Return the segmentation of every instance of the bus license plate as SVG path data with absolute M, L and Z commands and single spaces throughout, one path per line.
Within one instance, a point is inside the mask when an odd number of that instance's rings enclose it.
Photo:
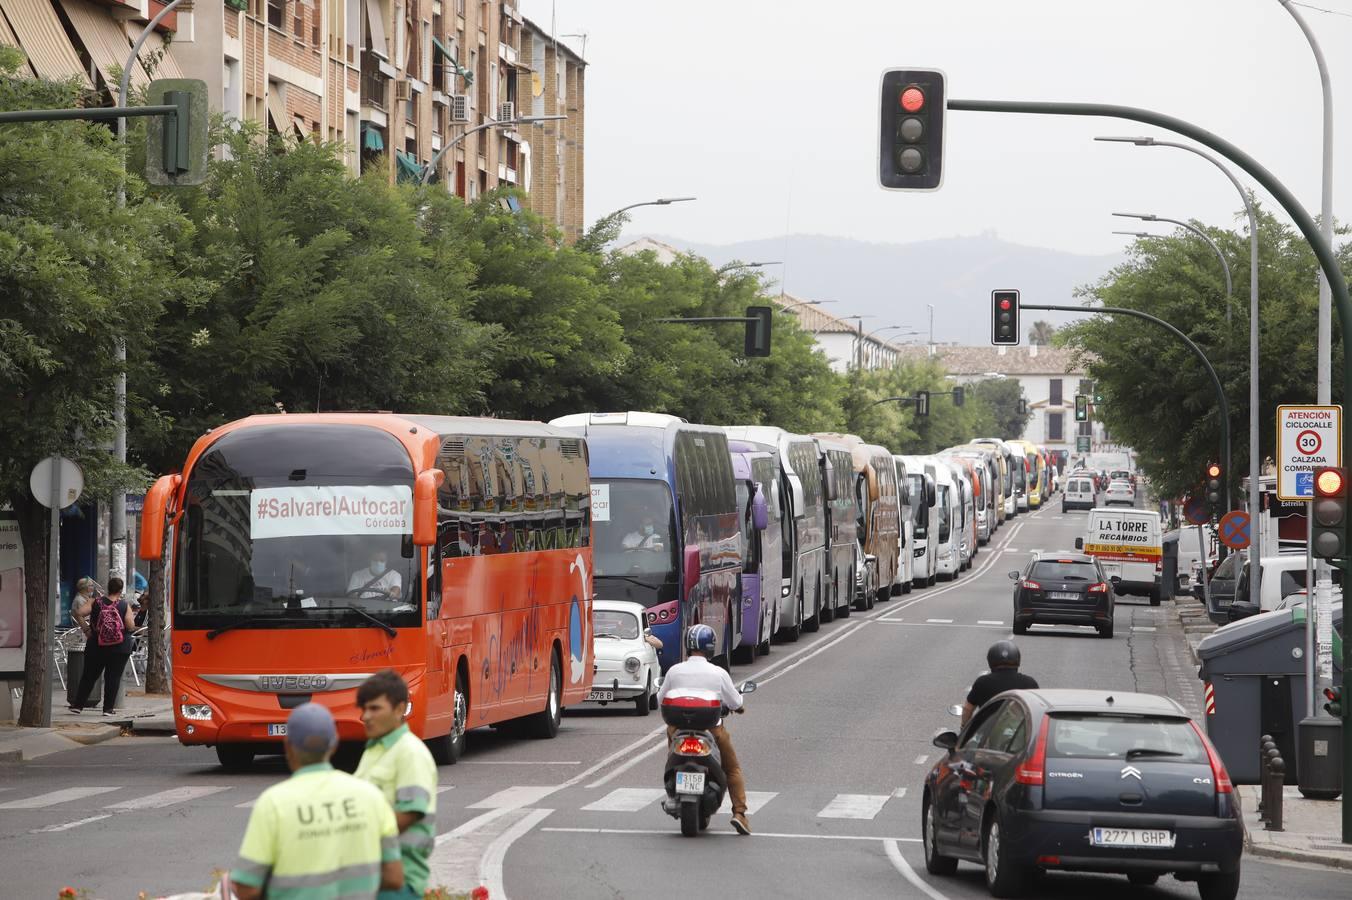
M 703 795 L 705 787 L 705 773 L 699 772 L 676 772 L 675 790 L 677 794 L 694 795 Z
M 287 734 L 287 725 L 284 723 L 280 724 L 268 724 L 268 736 L 280 736 L 285 737 Z
M 591 690 L 586 697 L 586 701 L 610 701 L 614 700 L 614 692 L 611 690 Z
M 1112 828 L 1093 828 L 1091 832 L 1091 844 L 1095 846 L 1133 848 L 1172 848 L 1175 843 L 1175 835 L 1167 830 L 1126 829 Z

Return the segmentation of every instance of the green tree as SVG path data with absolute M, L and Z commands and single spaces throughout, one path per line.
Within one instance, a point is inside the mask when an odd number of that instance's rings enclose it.
M 995 415 L 982 397 L 968 394 L 962 407 L 955 406 L 945 392 L 951 392 L 956 383 L 947 374 L 940 363 L 931 359 L 905 361 L 889 369 L 869 371 L 852 377 L 845 391 L 849 430 L 896 453 L 928 454 L 947 447 L 964 443 L 974 437 L 991 433 L 996 427 Z M 914 404 L 875 402 L 892 397 L 914 397 L 920 390 L 932 393 L 929 416 L 918 415 Z
M 970 390 L 973 397 L 988 407 L 994 420 L 993 435 L 1005 440 L 1020 439 L 1032 414 L 1026 409 L 1020 413 L 1020 404 L 1024 399 L 1021 385 L 1017 379 L 1007 378 L 990 378 L 971 385 Z
M 1117 440 L 1135 449 L 1160 496 L 1180 496 L 1196 487 L 1206 462 L 1220 459 L 1218 405 L 1211 382 L 1190 350 L 1163 330 L 1131 318 L 1091 317 L 1064 328 L 1061 335 L 1105 399 L 1094 411 Z M 1200 346 L 1218 372 L 1230 406 L 1233 462 L 1228 476 L 1235 486 L 1248 469 L 1249 319 L 1245 303 L 1236 302 L 1232 322 L 1226 321 L 1223 277 L 1210 248 L 1193 235 L 1179 234 L 1135 243 L 1130 258 L 1098 282 L 1077 292 L 1087 301 L 1148 311 L 1179 328 Z M 1317 316 L 1316 263 L 1307 245 L 1293 229 L 1260 208 L 1260 456 L 1273 455 L 1275 407 L 1280 403 L 1312 403 L 1315 398 L 1315 358 L 1313 340 Z M 1248 297 L 1248 237 L 1236 231 L 1209 227 L 1208 233 L 1232 262 L 1236 298 Z M 1334 328 L 1334 371 L 1340 370 L 1343 347 Z M 1352 253 L 1345 243 L 1339 250 L 1344 271 L 1352 267 Z M 1334 378 L 1334 402 L 1340 402 L 1341 380 Z
M 1034 321 L 1028 332 L 1029 343 L 1041 346 L 1050 346 L 1057 333 L 1056 327 L 1049 322 L 1044 320 Z
M 5 299 L 0 316 L 0 426 L 6 438 L 0 448 L 0 499 L 11 506 L 18 520 L 26 572 L 27 640 L 25 686 L 19 724 L 42 725 L 42 703 L 50 679 L 51 635 L 55 617 L 48 580 L 48 512 L 28 493 L 29 470 L 42 457 L 58 452 L 77 461 L 85 471 L 87 497 L 107 497 L 113 488 L 144 484 L 140 471 L 117 466 L 103 447 L 111 437 L 116 338 L 125 337 L 133 366 L 144 361 L 164 304 L 193 289 L 179 273 L 190 266 L 192 226 L 171 205 L 146 199 L 140 179 L 129 178 L 126 208 L 118 208 L 114 196 L 123 172 L 123 157 L 107 127 L 83 122 L 5 124 L 0 150 L 0 292 Z M 72 108 L 86 101 L 76 83 L 54 83 L 15 76 L 17 57 L 11 51 L 0 58 L 0 109 Z

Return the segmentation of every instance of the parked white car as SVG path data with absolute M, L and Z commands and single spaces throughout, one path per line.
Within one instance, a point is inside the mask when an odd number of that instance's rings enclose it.
M 612 702 L 633 702 L 636 715 L 647 715 L 650 710 L 656 708 L 656 696 L 661 683 L 661 672 L 655 647 L 647 640 L 649 633 L 644 624 L 644 609 L 638 602 L 597 600 L 593 604 L 594 644 L 594 674 L 592 687 L 585 700 L 606 705 Z

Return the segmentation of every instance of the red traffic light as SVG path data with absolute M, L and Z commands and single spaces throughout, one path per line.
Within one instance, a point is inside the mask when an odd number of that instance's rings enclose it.
M 1006 311 L 1012 308 L 1012 301 L 1008 298 L 1002 298 L 998 301 L 999 307 L 1002 311 Z
M 1318 468 L 1315 473 L 1315 494 L 1319 497 L 1341 497 L 1345 492 L 1345 477 L 1342 468 Z
M 912 85 L 905 88 L 901 93 L 899 97 L 899 103 L 904 110 L 909 113 L 916 113 L 920 111 L 924 108 L 926 100 L 924 92 L 917 86 Z
M 1331 687 L 1326 686 L 1321 690 L 1326 698 L 1331 701 L 1337 701 L 1340 697 L 1340 692 Z

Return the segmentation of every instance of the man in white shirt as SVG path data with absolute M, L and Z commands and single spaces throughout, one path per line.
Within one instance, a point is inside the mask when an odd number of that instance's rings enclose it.
M 714 649 L 716 638 L 713 630 L 709 625 L 700 624 L 689 627 L 686 634 L 687 660 L 671 667 L 665 675 L 658 695 L 659 705 L 669 694 L 692 690 L 703 690 L 718 693 L 727 709 L 739 714 L 744 713 L 744 700 L 727 671 L 711 663 L 707 657 Z M 727 779 L 733 813 L 731 824 L 739 834 L 748 836 L 751 832 L 746 814 L 747 806 L 744 777 L 729 734 L 721 722 L 712 733 L 719 748 L 723 770 Z M 669 726 L 667 732 L 669 742 L 674 736 L 676 728 Z
M 623 538 L 621 544 L 623 549 L 628 550 L 633 549 L 664 550 L 661 536 L 656 533 L 655 521 L 652 515 L 644 514 L 640 527 L 626 534 Z
M 355 571 L 349 580 L 348 593 L 360 599 L 396 599 L 400 597 L 402 580 L 399 572 L 387 568 L 387 553 L 383 550 L 374 550 L 371 555 L 369 567 Z

